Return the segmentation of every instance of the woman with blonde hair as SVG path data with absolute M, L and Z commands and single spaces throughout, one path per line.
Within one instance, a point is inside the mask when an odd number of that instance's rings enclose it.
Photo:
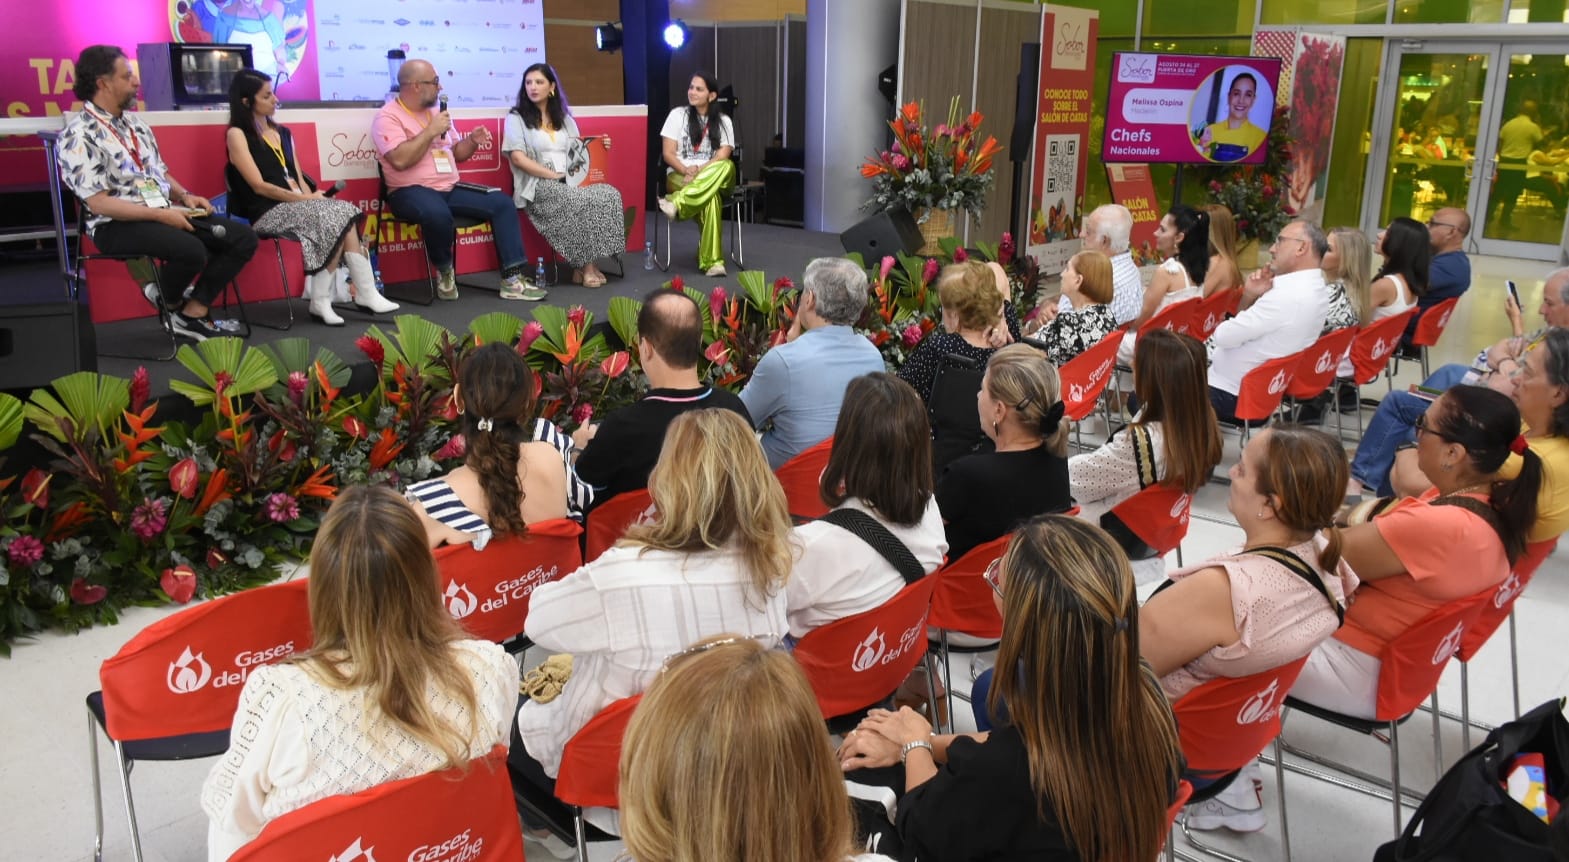
M 1070 301 L 1069 309 L 1059 312 L 1057 305 L 1044 306 L 1042 313 L 1052 318 L 1038 332 L 1036 338 L 1046 344 L 1048 357 L 1054 365 L 1060 366 L 1076 357 L 1103 339 L 1118 327 L 1108 304 L 1113 298 L 1113 277 L 1110 259 L 1100 251 L 1086 250 L 1074 255 L 1067 263 L 1061 276 L 1062 295 Z
M 690 860 L 746 860 L 750 862 L 843 862 L 854 854 L 853 816 L 843 780 L 812 691 L 800 667 L 786 653 L 767 649 L 752 638 L 731 635 L 707 639 L 670 658 L 636 709 L 624 737 L 619 772 L 622 835 L 629 857 L 637 862 L 686 862 Z M 887 862 L 887 856 L 853 855 L 855 862 Z
M 1202 295 L 1206 298 L 1218 290 L 1240 289 L 1243 282 L 1243 275 L 1238 262 L 1238 233 L 1232 212 L 1225 205 L 1212 203 L 1199 207 L 1210 219 L 1209 235 L 1210 265 L 1202 286 Z
M 700 409 L 681 414 L 670 425 L 647 487 L 657 513 L 652 520 L 632 527 L 616 546 L 564 579 L 539 586 L 532 596 L 525 634 L 546 651 L 573 655 L 572 673 L 558 697 L 547 703 L 525 701 L 518 713 L 517 733 L 510 756 L 514 769 L 538 789 L 551 790 L 565 743 L 599 711 L 619 699 L 641 693 L 656 676 L 664 658 L 689 646 L 694 640 L 724 632 L 737 632 L 775 645 L 787 630 L 785 585 L 793 565 L 792 526 L 782 487 L 769 469 L 762 447 L 747 420 L 727 409 Z
M 352 486 L 342 491 L 321 523 L 310 558 L 309 607 L 313 633 L 313 648 L 281 663 L 256 667 L 246 679 L 236 712 L 234 742 L 203 784 L 202 805 L 209 817 L 209 859 L 225 859 L 256 836 L 270 820 L 325 797 L 358 792 L 380 784 L 468 763 L 505 739 L 515 698 L 517 666 L 497 644 L 467 638 L 441 601 L 436 566 L 417 515 L 394 491 L 382 486 Z
M 974 547 L 1008 533 L 1017 524 L 1041 513 L 1066 511 L 1073 503 L 1068 489 L 1067 432 L 1058 371 L 1039 350 L 1021 343 L 999 349 L 989 360 L 975 404 L 979 423 L 995 450 L 969 455 L 952 462 L 938 481 L 936 499 L 946 525 L 950 561 L 958 559 Z
M 996 666 L 1015 670 L 999 674 L 986 701 L 1000 721 L 994 730 L 978 734 L 933 735 L 929 724 L 913 710 L 875 710 L 841 745 L 840 760 L 846 770 L 904 762 L 904 796 L 899 801 L 894 829 L 903 846 L 900 858 L 957 861 L 1004 858 L 1072 862 L 1121 862 L 1156 858 L 1166 836 L 1166 812 L 1175 790 L 1181 760 L 1174 717 L 1156 679 L 1139 656 L 1139 605 L 1125 556 L 1099 527 L 1065 516 L 1046 514 L 1018 528 L 1005 554 L 985 572 L 1004 624 Z

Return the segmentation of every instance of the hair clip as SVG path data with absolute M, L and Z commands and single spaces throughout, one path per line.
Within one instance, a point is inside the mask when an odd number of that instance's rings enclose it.
M 1519 435 L 1511 442 L 1510 447 L 1511 452 L 1517 455 L 1524 455 L 1528 448 L 1528 442 L 1523 435 Z
M 476 425 L 477 430 L 484 432 L 488 432 L 494 429 L 494 421 L 489 418 L 481 418 L 477 420 Z
M 1120 617 L 1115 621 L 1115 630 L 1118 632 L 1124 632 L 1128 630 L 1129 626 L 1128 618 Z

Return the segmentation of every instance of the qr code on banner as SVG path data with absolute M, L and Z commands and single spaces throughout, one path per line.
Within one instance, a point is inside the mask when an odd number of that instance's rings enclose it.
M 1048 205 L 1056 203 L 1059 198 L 1071 203 L 1077 199 L 1076 186 L 1079 160 L 1080 138 L 1076 135 L 1047 135 L 1047 158 L 1045 168 L 1044 190 Z

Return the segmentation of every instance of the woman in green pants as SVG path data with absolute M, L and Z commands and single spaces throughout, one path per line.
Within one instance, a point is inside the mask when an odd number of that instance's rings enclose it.
M 699 72 L 692 77 L 687 93 L 688 105 L 673 109 L 667 117 L 661 130 L 668 196 L 658 201 L 661 211 L 671 221 L 696 217 L 702 226 L 697 263 L 707 276 L 726 276 L 720 232 L 721 213 L 724 196 L 736 181 L 736 168 L 730 157 L 735 145 L 733 124 L 715 106 L 717 83 L 710 74 Z

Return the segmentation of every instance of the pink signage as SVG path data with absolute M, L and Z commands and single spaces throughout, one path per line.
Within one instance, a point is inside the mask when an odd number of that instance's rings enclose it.
M 1271 122 L 1281 62 L 1272 58 L 1120 53 L 1113 56 L 1102 156 L 1104 162 L 1262 164 L 1267 150 L 1263 145 Z

